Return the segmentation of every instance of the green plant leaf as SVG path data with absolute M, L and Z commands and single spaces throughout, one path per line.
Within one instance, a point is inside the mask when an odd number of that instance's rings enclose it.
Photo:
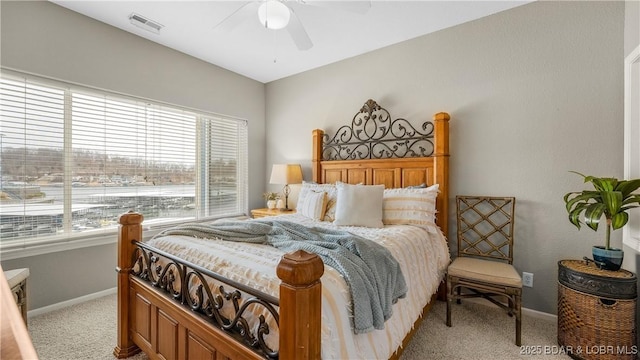
M 569 213 L 569 219 L 572 224 L 573 224 L 579 229 L 581 228 L 581 224 L 580 217 L 581 213 L 587 208 L 588 204 L 584 203 L 577 205 L 574 210 Z
M 566 204 L 569 200 L 568 200 L 570 196 L 576 194 L 580 194 L 580 192 L 570 192 L 564 195 L 563 200 L 564 200 Z
M 591 228 L 592 230 L 597 231 L 600 220 L 605 210 L 605 205 L 601 203 L 596 203 L 594 204 L 590 204 L 586 207 L 584 216 L 584 220 L 585 224 Z
M 627 213 L 625 212 L 619 212 L 612 216 L 611 221 L 611 225 L 614 230 L 622 228 L 623 226 L 627 224 L 629 217 Z
M 620 229 L 628 223 L 629 216 L 627 211 L 640 206 L 640 194 L 636 192 L 640 187 L 640 179 L 624 180 L 619 180 L 613 177 L 605 178 L 585 175 L 575 171 L 569 171 L 583 177 L 584 183 L 591 183 L 595 190 L 585 190 L 578 192 L 570 192 L 564 195 L 564 199 L 569 221 L 579 229 L 583 223 L 596 232 L 603 217 L 606 218 L 606 246 L 609 246 L 611 230 Z
M 602 201 L 606 207 L 604 213 L 610 217 L 616 214 L 620 211 L 620 207 L 622 206 L 622 199 L 623 201 L 622 193 L 618 191 L 603 191 L 601 193 Z
M 634 204 L 639 204 L 640 206 L 640 195 L 632 195 L 624 198 L 623 205 Z
M 615 190 L 618 191 L 622 192 L 624 198 L 628 197 L 629 195 L 639 188 L 640 188 L 640 179 L 633 179 L 635 180 L 631 180 L 623 181 L 619 182 Z
M 600 191 L 613 191 L 617 185 L 618 181 L 617 179 L 613 178 L 600 178 L 590 177 L 594 187 Z
M 594 191 L 584 191 L 582 192 L 576 192 L 565 195 L 566 206 L 567 212 L 571 212 L 572 208 L 578 203 L 589 203 L 589 200 L 593 200 L 595 202 L 600 202 L 600 196 L 601 198 L 600 192 Z M 571 194 L 576 194 L 576 196 L 570 199 L 569 198 Z
M 577 174 L 583 177 L 584 178 L 588 177 L 587 176 L 583 174 L 576 171 L 569 171 L 569 172 Z M 586 179 L 585 182 L 587 182 Z

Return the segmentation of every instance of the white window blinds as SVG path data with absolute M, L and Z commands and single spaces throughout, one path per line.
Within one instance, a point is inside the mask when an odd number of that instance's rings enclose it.
M 56 195 L 61 195 L 64 175 L 64 119 L 65 93 L 63 89 L 31 83 L 25 80 L 13 80 L 2 78 L 0 82 L 0 235 L 3 246 L 6 239 L 54 235 L 61 229 L 63 220 L 61 202 L 56 202 Z M 43 182 L 49 185 L 53 191 L 45 192 L 42 187 Z
M 242 213 L 247 207 L 248 201 L 246 197 L 248 186 L 248 165 L 246 156 L 240 156 L 248 148 L 246 123 L 237 122 L 233 123 L 217 118 L 202 118 L 205 122 L 205 140 L 210 150 L 207 155 L 208 173 L 206 182 L 203 187 L 209 189 L 204 199 L 206 200 L 205 213 L 210 216 L 228 213 Z
M 90 234 L 96 232 L 114 231 L 119 215 L 130 210 L 143 213 L 146 225 L 216 216 L 245 214 L 247 207 L 247 140 L 246 121 L 225 118 L 103 92 L 36 84 L 24 79 L 14 79 L 3 76 L 0 90 L 2 150 L 0 156 L 2 183 L 0 217 L 2 245 L 6 246 L 9 240 L 20 240 L 23 245 L 42 240 L 61 241 L 77 233 Z
M 103 227 L 117 224 L 117 219 L 124 209 L 131 209 L 143 213 L 146 220 L 159 219 L 192 219 L 196 217 L 195 206 L 196 116 L 190 113 L 133 101 L 125 101 L 108 96 L 78 93 L 74 92 L 72 96 L 72 192 L 73 204 L 82 204 L 84 211 L 74 213 L 72 219 L 73 231 Z

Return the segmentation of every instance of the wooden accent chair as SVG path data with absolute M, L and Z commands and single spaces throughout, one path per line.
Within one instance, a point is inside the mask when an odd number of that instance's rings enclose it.
M 457 220 L 457 258 L 449 265 L 447 275 L 447 326 L 451 327 L 451 313 L 453 300 L 460 304 L 460 298 L 483 297 L 506 310 L 511 317 L 515 315 L 516 325 L 516 345 L 521 346 L 521 309 L 522 279 L 513 265 L 514 221 L 515 197 L 456 196 Z

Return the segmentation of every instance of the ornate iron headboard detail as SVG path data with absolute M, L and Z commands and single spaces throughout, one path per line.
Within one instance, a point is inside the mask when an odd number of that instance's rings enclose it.
M 391 121 L 391 114 L 379 105 L 374 100 L 368 99 L 358 113 L 354 115 L 351 126 L 345 125 L 339 128 L 333 138 L 326 134 L 323 139 L 322 160 L 347 160 L 393 158 L 426 157 L 433 155 L 434 151 L 434 125 L 430 120 L 423 123 L 420 130 L 415 129 L 406 119 L 400 118 Z

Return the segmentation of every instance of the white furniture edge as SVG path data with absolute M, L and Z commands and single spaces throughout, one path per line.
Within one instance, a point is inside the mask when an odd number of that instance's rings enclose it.
M 640 62 L 640 46 L 638 46 L 625 58 L 624 77 L 625 81 L 624 90 L 624 173 L 625 180 L 633 177 L 632 170 L 632 161 L 638 161 L 637 157 L 640 155 L 631 153 L 631 143 L 633 138 L 631 133 L 632 121 L 640 121 L 640 119 L 632 119 L 631 80 L 631 75 L 632 65 Z M 633 249 L 637 252 L 640 252 L 640 234 L 632 234 L 629 226 L 623 227 L 623 244 Z M 640 124 L 635 125 L 640 127 Z

